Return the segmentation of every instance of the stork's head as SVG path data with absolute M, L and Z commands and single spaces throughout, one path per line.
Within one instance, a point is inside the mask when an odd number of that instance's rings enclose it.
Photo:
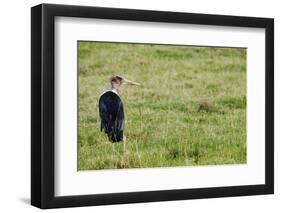
M 113 89 L 117 90 L 118 93 L 119 91 L 119 89 L 122 84 L 135 85 L 140 85 L 139 83 L 131 81 L 122 77 L 118 76 L 114 76 L 110 78 L 110 80 L 112 88 Z

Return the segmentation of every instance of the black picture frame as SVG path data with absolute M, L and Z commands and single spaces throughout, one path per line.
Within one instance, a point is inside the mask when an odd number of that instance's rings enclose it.
M 37 207 L 45 209 L 50 208 L 69 207 L 114 204 L 146 202 L 177 200 L 187 199 L 208 198 L 269 194 L 274 193 L 274 20 L 270 18 L 264 18 L 233 16 L 201 14 L 172 12 L 122 9 L 95 7 L 42 4 L 31 8 L 31 204 Z M 266 33 L 265 64 L 266 105 L 265 132 L 265 184 L 259 185 L 233 186 L 206 188 L 153 191 L 121 193 L 64 196 L 57 197 L 54 195 L 55 183 L 54 159 L 55 127 L 55 89 L 54 80 L 55 76 L 54 61 L 55 57 L 54 50 L 54 18 L 59 16 L 68 17 L 92 18 L 155 22 L 209 25 L 246 27 L 255 28 L 264 28 Z

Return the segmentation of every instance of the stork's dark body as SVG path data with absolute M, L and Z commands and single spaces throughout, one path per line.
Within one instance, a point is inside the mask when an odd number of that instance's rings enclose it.
M 101 95 L 99 102 L 99 111 L 101 123 L 101 131 L 103 131 L 108 134 L 108 138 L 112 143 L 118 142 L 123 140 L 124 120 L 125 118 L 124 113 L 124 109 L 123 104 L 119 96 L 115 93 L 111 91 L 108 91 Z

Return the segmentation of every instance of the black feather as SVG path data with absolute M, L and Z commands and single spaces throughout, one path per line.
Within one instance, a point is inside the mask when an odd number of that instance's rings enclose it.
M 103 131 L 107 134 L 110 141 L 114 143 L 114 142 L 118 142 L 123 140 L 124 122 L 125 117 L 124 114 L 124 109 L 123 104 L 119 96 L 113 92 L 111 91 L 107 91 L 109 92 L 106 92 L 102 95 L 101 96 L 99 100 L 99 111 L 101 123 L 101 131 Z

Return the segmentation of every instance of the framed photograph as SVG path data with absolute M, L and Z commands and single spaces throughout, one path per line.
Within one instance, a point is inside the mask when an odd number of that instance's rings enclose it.
M 274 193 L 274 20 L 269 18 L 245 17 L 111 8 L 43 4 L 31 8 L 31 84 L 32 131 L 31 148 L 31 204 L 40 208 L 51 208 L 174 200 L 269 194 Z

